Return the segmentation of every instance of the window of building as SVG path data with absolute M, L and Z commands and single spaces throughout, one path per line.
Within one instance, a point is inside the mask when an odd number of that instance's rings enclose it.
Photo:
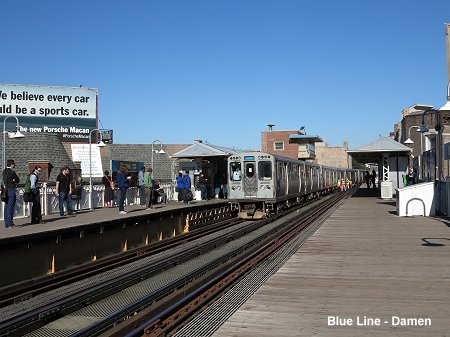
M 280 141 L 282 142 L 275 142 L 274 145 L 274 150 L 284 150 L 284 142 Z

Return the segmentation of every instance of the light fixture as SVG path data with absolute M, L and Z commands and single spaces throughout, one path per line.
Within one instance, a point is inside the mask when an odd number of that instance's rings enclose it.
M 429 130 L 423 123 L 418 130 L 417 128 L 417 132 L 423 133 L 428 132 L 429 132 Z
M 24 133 L 23 135 L 18 129 L 16 132 L 8 132 L 8 138 L 21 138 L 25 137 Z
M 6 135 L 7 133 L 9 138 L 21 138 L 25 137 L 19 130 L 20 128 L 19 121 L 17 117 L 13 115 L 9 115 L 11 116 L 6 116 L 3 121 L 3 135 L 2 154 L 3 160 L 2 164 L 3 164 L 2 170 L 6 169 Z M 15 133 L 11 133 L 6 131 L 6 123 L 7 119 L 13 117 L 11 118 L 15 118 L 16 122 L 16 131 Z
M 404 140 L 404 144 L 414 144 L 414 142 L 410 139 L 412 138 L 408 138 L 405 142 Z
M 161 141 L 157 139 L 152 142 L 151 156 L 151 160 L 152 176 L 153 176 L 155 170 L 154 167 L 154 157 L 153 155 L 154 153 L 159 154 L 165 154 L 165 152 L 163 149 L 163 145 Z M 158 142 L 160 143 L 160 149 L 159 151 L 154 149 L 154 144 Z

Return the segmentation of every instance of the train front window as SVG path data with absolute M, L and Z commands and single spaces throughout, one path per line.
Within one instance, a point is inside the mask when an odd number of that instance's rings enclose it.
M 251 163 L 245 163 L 245 170 L 246 177 L 251 178 L 255 175 L 255 166 L 253 162 Z
M 272 178 L 272 166 L 270 161 L 260 161 L 258 164 L 259 180 L 271 180 Z
M 241 163 L 239 162 L 230 162 L 230 180 L 233 181 L 240 181 L 241 179 Z

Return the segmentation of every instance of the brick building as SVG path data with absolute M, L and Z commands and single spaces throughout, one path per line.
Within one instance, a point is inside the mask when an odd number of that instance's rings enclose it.
M 333 167 L 344 168 L 351 168 L 352 164 L 351 157 L 347 154 L 348 146 L 348 142 L 344 141 L 342 147 L 336 146 L 330 146 L 325 142 L 320 142 L 315 144 L 315 148 L 316 158 L 314 162 L 319 164 Z
M 272 130 L 273 125 L 269 125 L 269 131 L 261 131 L 261 151 L 286 157 L 296 159 L 308 160 L 320 164 L 334 167 L 347 168 L 351 168 L 351 158 L 347 153 L 348 147 L 348 143 L 345 141 L 343 147 L 329 147 L 320 137 L 307 135 L 298 130 Z

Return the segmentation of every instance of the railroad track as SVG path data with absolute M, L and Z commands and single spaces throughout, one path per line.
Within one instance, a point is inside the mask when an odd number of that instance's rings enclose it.
M 270 240 L 250 251 L 245 257 L 233 264 L 232 263 L 212 277 L 205 283 L 193 291 L 187 296 L 181 299 L 165 310 L 156 314 L 153 312 L 142 312 L 140 321 L 147 319 L 139 324 L 132 322 L 124 322 L 123 326 L 118 325 L 107 334 L 115 337 L 124 336 L 128 337 L 141 336 L 149 337 L 152 336 L 169 336 L 173 334 L 198 312 L 241 279 L 266 258 L 273 253 L 287 242 L 295 237 L 311 224 L 320 219 L 326 218 L 337 206 L 340 201 L 353 194 L 356 189 L 354 188 L 344 193 L 331 198 L 318 207 L 310 210 L 306 213 L 290 219 L 284 231 L 278 234 Z
M 144 246 L 131 249 L 123 253 L 100 259 L 96 261 L 74 267 L 49 275 L 18 283 L 0 288 L 0 308 L 27 300 L 38 295 L 92 276 L 133 262 L 148 256 L 165 251 L 192 241 L 221 229 L 233 226 L 240 222 L 235 219 L 229 219 L 211 224 L 205 224 L 190 232 Z
M 242 276 L 244 272 L 273 251 L 315 218 L 340 200 L 345 194 L 339 194 L 328 198 L 320 210 L 310 210 L 304 214 L 291 216 L 294 220 L 285 221 L 278 218 L 285 214 L 261 221 L 242 223 L 220 231 L 217 227 L 205 237 L 171 248 L 170 254 L 162 252 L 151 255 L 155 259 L 144 266 L 135 265 L 124 275 L 113 277 L 97 285 L 47 303 L 0 322 L 0 336 L 18 336 L 30 332 L 29 336 L 87 336 L 98 335 L 107 331 L 109 335 L 122 336 L 126 333 L 140 333 L 157 335 L 166 333 L 165 328 L 174 329 L 201 308 L 201 303 L 206 303 Z M 89 324 L 77 324 L 77 329 L 66 328 L 69 321 L 82 321 L 83 317 Z M 138 254 L 129 253 L 134 257 Z M 136 296 L 128 295 L 134 292 Z M 21 304 L 27 304 L 28 299 Z

